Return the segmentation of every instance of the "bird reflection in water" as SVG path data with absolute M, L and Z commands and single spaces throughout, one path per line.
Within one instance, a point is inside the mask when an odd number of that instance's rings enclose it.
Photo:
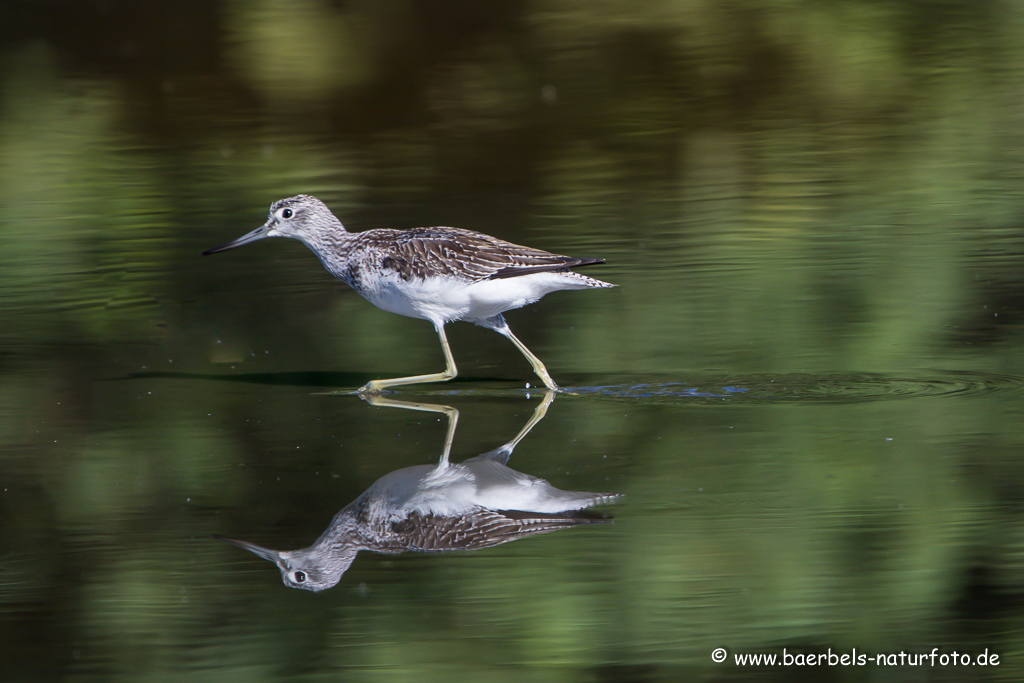
M 511 441 L 496 449 L 458 464 L 449 464 L 449 454 L 459 412 L 450 406 L 400 401 L 377 396 L 367 399 L 375 405 L 443 413 L 448 416 L 448 426 L 443 453 L 438 464 L 407 467 L 385 475 L 335 516 L 327 530 L 310 547 L 292 551 L 275 551 L 248 542 L 217 536 L 220 540 L 252 552 L 278 566 L 286 586 L 320 592 L 336 585 L 361 550 L 380 552 L 475 550 L 582 524 L 606 522 L 610 519 L 583 512 L 588 508 L 617 500 L 619 494 L 563 491 L 542 480 L 505 466 L 515 447 L 544 416 L 555 395 L 549 390 L 526 425 Z

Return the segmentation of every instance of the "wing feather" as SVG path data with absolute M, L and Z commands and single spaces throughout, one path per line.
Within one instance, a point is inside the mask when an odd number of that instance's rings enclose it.
M 415 514 L 392 524 L 394 542 L 407 550 L 433 551 L 470 550 L 490 547 L 536 534 L 549 532 L 582 524 L 610 521 L 608 519 L 580 514 L 566 515 L 508 511 L 495 511 L 479 508 L 468 514 L 451 517 Z
M 469 281 L 515 277 L 538 272 L 559 271 L 604 262 L 601 258 L 575 258 L 515 244 L 474 231 L 445 227 L 435 227 L 406 230 L 370 230 L 358 234 L 364 249 L 375 252 L 381 266 L 396 272 L 404 279 L 444 276 L 455 277 Z

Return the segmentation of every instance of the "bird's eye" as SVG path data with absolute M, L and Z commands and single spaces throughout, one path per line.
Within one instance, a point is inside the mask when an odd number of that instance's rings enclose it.
M 283 208 L 280 213 L 281 217 L 285 219 L 290 219 L 293 215 L 292 209 L 288 208 Z
M 293 573 L 293 580 L 297 583 L 304 583 L 306 580 L 306 573 L 302 571 L 297 571 Z

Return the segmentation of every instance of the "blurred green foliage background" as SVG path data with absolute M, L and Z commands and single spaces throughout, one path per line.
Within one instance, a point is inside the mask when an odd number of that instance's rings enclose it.
M 1024 476 L 1021 469 L 1024 290 L 1024 6 L 1021 2 L 734 0 L 464 2 L 205 0 L 167 2 L 6 0 L 0 7 L 0 651 L 8 680 L 621 680 L 794 679 L 794 670 L 748 670 L 710 662 L 711 649 L 996 650 L 1003 665 L 969 673 L 979 679 L 1019 679 L 1024 651 Z M 274 242 L 203 260 L 198 252 L 253 229 L 272 200 L 300 192 L 320 195 L 351 229 L 455 224 L 562 253 L 608 258 L 597 276 L 621 285 L 616 291 L 560 294 L 508 318 L 561 382 L 607 389 L 560 399 L 511 464 L 564 488 L 626 492 L 615 526 L 558 534 L 467 556 L 360 557 L 339 588 L 318 597 L 282 588 L 273 569 L 208 539 L 220 532 L 290 549 L 312 542 L 336 510 L 388 470 L 436 458 L 443 430 L 433 419 L 310 394 L 382 376 L 434 371 L 441 361 L 429 326 L 380 312 L 331 279 L 299 245 Z M 451 335 L 466 394 L 445 397 L 464 411 L 455 460 L 491 449 L 516 434 L 535 402 L 489 389 L 522 385 L 530 373 L 504 339 L 483 330 L 454 325 Z M 796 677 L 962 680 L 962 669 L 800 670 Z M 750 390 L 724 398 L 688 396 L 688 385 L 721 395 L 724 385 Z

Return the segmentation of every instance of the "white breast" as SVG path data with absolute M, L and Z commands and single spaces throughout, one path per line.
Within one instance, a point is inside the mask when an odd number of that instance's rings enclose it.
M 565 289 L 582 289 L 605 284 L 572 272 L 542 272 L 518 277 L 470 282 L 444 277 L 404 280 L 395 274 L 383 276 L 365 284 L 363 295 L 373 304 L 384 310 L 406 316 L 438 322 L 447 322 L 457 320 L 480 321 L 535 302 L 550 292 Z
M 460 464 L 454 464 L 444 469 L 427 466 L 415 466 L 396 471 L 378 480 L 368 494 L 380 503 L 382 513 L 397 519 L 403 519 L 413 512 L 446 516 L 464 515 L 476 508 L 554 513 L 576 510 L 609 501 L 614 497 L 596 493 L 565 491 L 556 488 L 546 481 L 511 469 L 504 465 L 493 461 L 472 459 Z

